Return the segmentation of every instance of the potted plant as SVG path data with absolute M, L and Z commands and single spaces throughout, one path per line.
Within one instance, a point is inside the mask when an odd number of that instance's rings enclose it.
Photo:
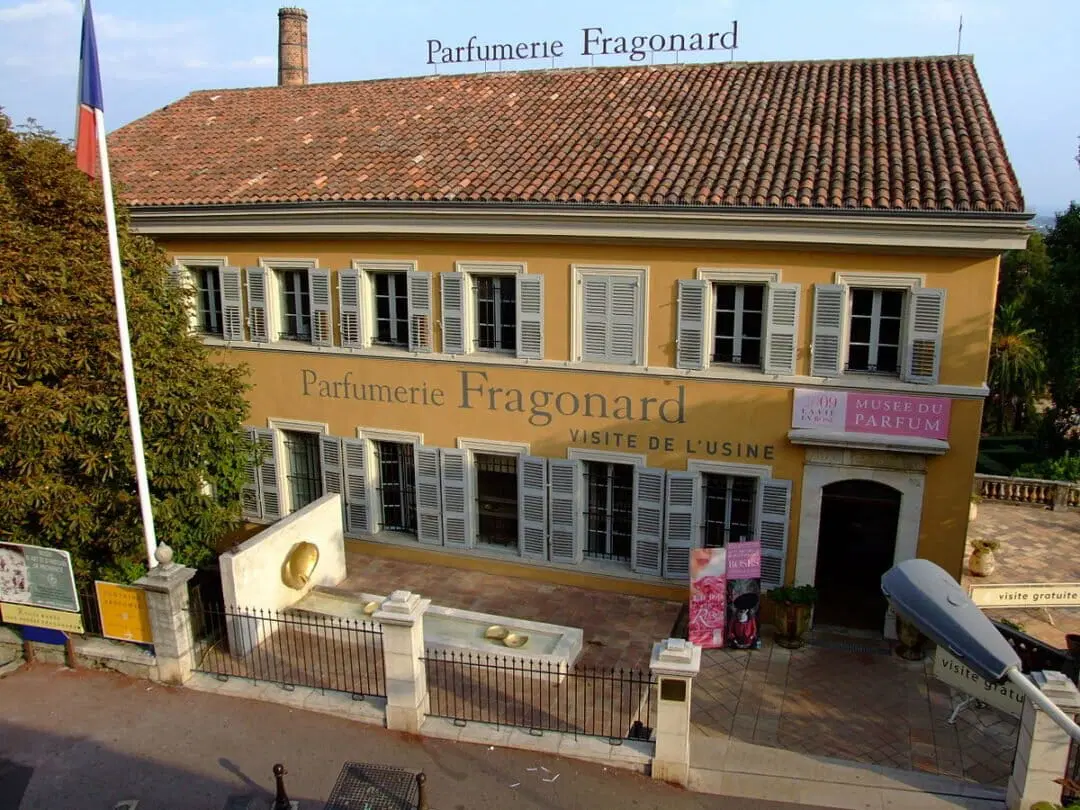
M 969 510 L 969 523 L 975 521 L 978 513 L 978 505 L 982 499 L 980 494 L 973 492 L 970 497 Z
M 990 575 L 996 569 L 996 561 L 994 553 L 1001 545 L 997 540 L 989 539 L 977 539 L 972 542 L 973 550 L 969 558 L 968 565 L 969 572 L 974 576 L 983 577 Z
M 907 660 L 914 661 L 923 660 L 926 638 L 918 628 L 912 623 L 897 614 L 896 619 L 897 644 L 895 650 L 898 656 Z
M 789 649 L 797 649 L 803 646 L 805 634 L 809 628 L 812 609 L 818 597 L 817 589 L 812 585 L 783 586 L 770 590 L 767 595 L 775 607 L 776 644 Z

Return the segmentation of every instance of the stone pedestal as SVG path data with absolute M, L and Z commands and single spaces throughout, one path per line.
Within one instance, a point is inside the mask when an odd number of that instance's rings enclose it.
M 701 648 L 683 639 L 668 639 L 654 645 L 650 662 L 650 670 L 658 679 L 656 742 L 651 774 L 654 779 L 684 786 L 688 784 L 690 759 L 690 716 L 693 678 L 699 673 L 701 662 Z
M 417 734 L 429 709 L 429 702 L 424 661 L 423 615 L 431 601 L 408 591 L 398 590 L 392 593 L 371 617 L 382 625 L 382 642 L 385 667 L 387 728 Z
M 1056 781 L 1064 778 L 1070 745 L 1070 737 L 1048 715 L 1029 700 L 1025 700 L 1014 762 L 1007 793 L 1007 810 L 1026 810 L 1039 800 L 1059 804 L 1062 794 L 1062 785 Z M 1080 691 L 1063 673 L 1050 671 L 1032 674 L 1036 684 L 1066 715 L 1076 715 L 1080 710 Z
M 146 590 L 148 611 L 159 678 L 162 682 L 181 685 L 191 677 L 193 664 L 193 636 L 191 623 L 188 582 L 195 574 L 196 570 L 173 563 L 171 552 L 166 545 L 158 546 L 157 556 L 159 564 L 134 584 Z

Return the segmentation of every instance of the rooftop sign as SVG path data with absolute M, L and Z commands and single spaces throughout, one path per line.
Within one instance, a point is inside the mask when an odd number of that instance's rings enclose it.
M 605 35 L 604 28 L 592 27 L 582 29 L 580 53 L 583 57 L 624 55 L 632 62 L 643 62 L 646 56 L 659 53 L 692 53 L 712 51 L 732 51 L 737 49 L 738 21 L 732 21 L 730 30 L 726 32 L 654 34 L 628 36 L 622 35 Z M 550 59 L 566 56 L 566 45 L 560 40 L 529 41 L 480 44 L 474 34 L 465 44 L 446 45 L 439 39 L 427 39 L 427 65 L 461 64 Z

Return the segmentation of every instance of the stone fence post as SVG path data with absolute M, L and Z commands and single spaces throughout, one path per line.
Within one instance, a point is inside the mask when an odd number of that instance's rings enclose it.
M 381 624 L 386 690 L 386 728 L 418 734 L 429 708 L 429 701 L 424 660 L 423 615 L 431 601 L 405 590 L 395 590 L 381 605 L 371 618 Z
M 654 644 L 649 668 L 658 679 L 656 740 L 651 772 L 652 778 L 684 786 L 688 784 L 690 759 L 690 720 L 692 683 L 701 666 L 701 648 L 685 640 L 670 638 Z
M 1028 810 L 1035 803 L 1041 801 L 1061 803 L 1062 786 L 1057 780 L 1064 778 L 1070 747 L 1070 737 L 1048 715 L 1028 699 L 1024 705 L 1012 774 L 1009 781 L 1006 801 L 1008 810 Z M 1080 711 L 1080 693 L 1072 682 L 1061 672 L 1035 672 L 1032 677 L 1036 685 L 1065 713 L 1074 715 Z
M 167 683 L 181 685 L 191 677 L 193 665 L 193 636 L 191 623 L 188 582 L 196 574 L 196 570 L 176 564 L 172 561 L 172 550 L 165 544 L 157 546 L 155 557 L 159 564 L 134 584 L 145 590 L 159 680 Z

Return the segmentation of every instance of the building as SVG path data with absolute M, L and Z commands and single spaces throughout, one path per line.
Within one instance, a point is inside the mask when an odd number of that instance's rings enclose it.
M 971 57 L 661 66 L 460 75 L 309 85 L 304 12 L 282 9 L 281 86 L 196 92 L 111 134 L 110 152 L 136 227 L 161 242 L 175 261 L 175 277 L 196 289 L 192 326 L 227 357 L 251 367 L 251 430 L 267 451 L 244 496 L 252 520 L 273 521 L 328 491 L 343 492 L 348 531 L 364 548 L 380 553 L 684 599 L 690 548 L 761 537 L 765 586 L 794 581 L 820 585 L 819 619 L 882 626 L 879 575 L 896 560 L 923 555 L 959 576 L 980 427 L 999 254 L 1024 245 L 1029 217 Z

